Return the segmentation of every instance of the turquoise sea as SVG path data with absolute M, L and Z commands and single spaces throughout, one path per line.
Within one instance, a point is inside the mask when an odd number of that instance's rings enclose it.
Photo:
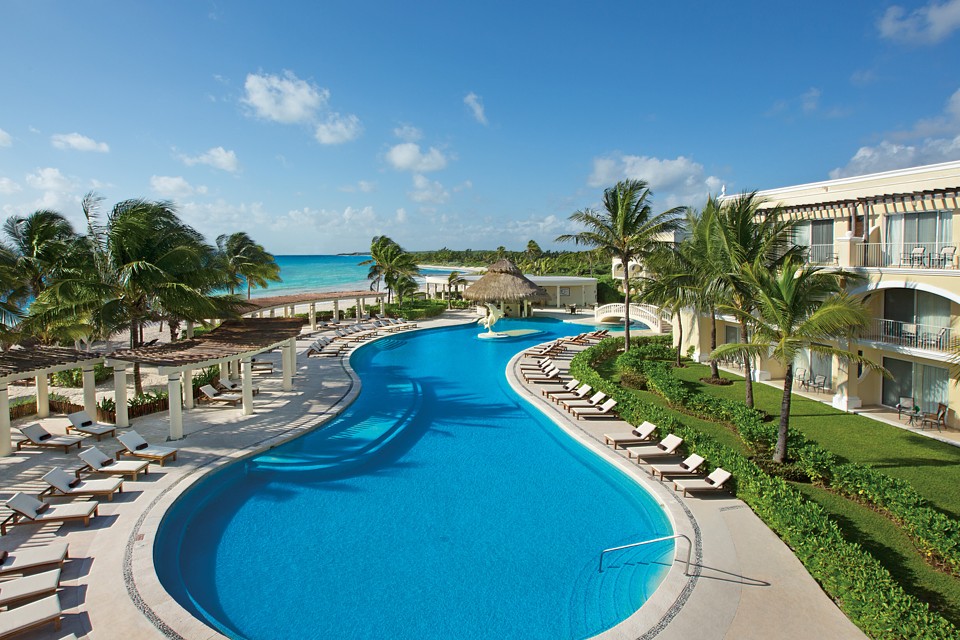
M 253 289 L 251 297 L 275 296 L 307 292 L 368 290 L 371 282 L 366 279 L 369 267 L 358 264 L 368 259 L 370 255 L 276 255 L 275 259 L 281 270 L 282 283 L 271 283 L 267 289 Z M 449 273 L 443 270 L 424 270 L 422 274 Z

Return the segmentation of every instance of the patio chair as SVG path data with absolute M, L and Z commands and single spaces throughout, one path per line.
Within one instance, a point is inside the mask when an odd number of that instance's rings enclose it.
M 570 410 L 578 420 L 586 418 L 596 419 L 603 418 L 616 418 L 618 416 L 614 409 L 618 403 L 615 399 L 611 398 L 605 401 L 602 405 L 590 407 L 574 407 Z
M 18 428 L 21 433 L 28 439 L 17 442 L 17 451 L 21 450 L 24 445 L 34 445 L 42 448 L 57 447 L 62 447 L 65 453 L 73 446 L 80 448 L 83 437 L 74 435 L 56 436 L 50 433 L 42 426 L 38 423 L 33 423 Z
M 644 421 L 640 426 L 633 429 L 629 433 L 623 434 L 604 434 L 605 444 L 612 445 L 615 450 L 620 446 L 642 443 L 649 440 L 656 429 L 656 425 L 648 421 Z
M 86 411 L 82 410 L 68 415 L 71 425 L 66 427 L 66 431 L 68 435 L 73 431 L 95 436 L 98 442 L 104 436 L 116 436 L 116 426 L 112 425 L 99 423 L 93 420 Z
M 61 570 L 57 568 L 48 571 L 18 578 L 0 583 L 0 606 L 9 607 L 14 604 L 25 601 L 55 594 L 59 586 Z
M 924 413 L 921 422 L 921 429 L 925 429 L 928 424 L 931 428 L 935 428 L 939 431 L 946 427 L 945 420 L 948 407 L 944 404 L 938 403 L 936 413 Z
M 901 255 L 900 266 L 911 266 L 909 267 L 923 266 L 923 263 L 925 251 L 925 247 L 915 247 L 908 253 L 902 253 Z
M 118 439 L 125 449 L 117 452 L 116 457 L 119 462 L 121 455 L 129 455 L 147 460 L 159 462 L 162 467 L 167 459 L 176 460 L 177 452 L 176 448 L 151 445 L 139 434 L 135 430 L 131 430 L 118 436 Z
M 810 384 L 810 388 L 814 391 L 826 392 L 825 383 L 826 385 L 826 379 L 824 375 L 815 375 L 813 382 Z
M 0 575 L 23 574 L 38 569 L 61 568 L 68 557 L 68 543 L 53 543 L 41 547 L 19 548 L 12 551 L 0 552 Z
M 654 457 L 668 455 L 674 455 L 679 447 L 682 443 L 683 439 L 673 433 L 669 434 L 657 444 L 629 445 L 623 448 L 628 452 L 628 458 L 632 458 L 636 456 L 639 464 L 640 459 L 647 457 Z
M 954 267 L 954 262 L 956 251 L 956 247 L 951 245 L 942 246 L 937 255 L 931 257 L 931 266 L 935 265 L 941 268 Z
M 688 475 L 695 474 L 703 463 L 706 462 L 704 458 L 694 453 L 678 464 L 666 465 L 651 465 L 651 471 L 654 478 L 659 474 L 661 480 L 663 480 L 665 474 L 670 475 Z
M 898 419 L 902 419 L 902 415 L 905 413 L 909 416 L 914 412 L 915 404 L 913 397 L 900 397 L 896 407 L 898 414 Z
M 685 498 L 690 491 L 716 491 L 722 489 L 724 484 L 731 478 L 731 473 L 718 467 L 706 479 L 694 479 L 686 480 L 682 479 L 674 481 L 674 490 L 682 490 L 682 494 Z
M 105 496 L 111 502 L 115 492 L 122 492 L 123 478 L 112 478 L 89 480 L 85 481 L 79 478 L 75 478 L 59 467 L 55 467 L 41 478 L 48 484 L 49 488 L 40 493 L 41 497 L 48 492 L 53 495 L 58 493 L 67 496 Z
M 61 626 L 62 610 L 58 596 L 54 594 L 45 598 L 0 613 L 0 638 L 5 638 L 42 627 L 52 622 L 56 630 L 60 630 Z
M 5 535 L 8 526 L 26 524 L 83 520 L 85 526 L 89 525 L 90 518 L 97 515 L 99 503 L 94 501 L 54 504 L 47 503 L 25 493 L 19 492 L 6 501 L 6 505 L 14 512 L 0 523 L 0 535 Z
M 800 368 L 795 371 L 794 376 L 794 380 L 800 389 L 804 388 L 809 382 L 806 378 L 806 372 L 808 371 L 804 368 Z
M 95 447 L 91 447 L 77 454 L 86 465 L 76 471 L 77 478 L 83 471 L 116 475 L 130 475 L 132 480 L 136 481 L 140 473 L 149 474 L 149 461 L 139 461 L 135 460 L 123 461 L 118 461 L 104 453 Z
M 207 402 L 218 402 L 228 404 L 235 406 L 242 402 L 242 395 L 219 392 L 210 385 L 204 385 L 200 387 L 201 394 Z

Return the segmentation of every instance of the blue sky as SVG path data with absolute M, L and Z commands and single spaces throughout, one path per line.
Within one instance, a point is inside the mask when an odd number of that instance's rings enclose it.
M 524 247 L 530 238 L 549 248 L 557 235 L 573 231 L 566 218 L 577 209 L 598 205 L 603 189 L 626 177 L 647 179 L 654 191 L 654 207 L 701 206 L 709 193 L 764 189 L 960 158 L 960 0 L 921 2 L 638 2 L 280 2 L 173 0 L 167 2 L 5 0 L 0 8 L 0 213 L 5 217 L 47 207 L 61 211 L 82 228 L 79 200 L 89 190 L 104 196 L 106 207 L 126 198 L 171 199 L 187 221 L 213 240 L 220 233 L 244 230 L 276 254 L 365 251 L 373 235 L 388 234 L 408 249 Z

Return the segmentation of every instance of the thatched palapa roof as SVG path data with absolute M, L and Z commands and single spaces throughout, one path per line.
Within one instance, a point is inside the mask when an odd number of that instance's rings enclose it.
M 534 283 L 523 275 L 521 271 L 510 261 L 506 259 L 502 259 L 490 266 L 485 274 L 478 280 L 467 287 L 463 294 L 464 299 L 482 303 L 489 302 L 512 302 L 525 300 L 534 301 L 548 301 L 547 291 Z

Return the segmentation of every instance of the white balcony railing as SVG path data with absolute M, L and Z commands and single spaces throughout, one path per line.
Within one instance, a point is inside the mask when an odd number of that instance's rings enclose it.
M 893 267 L 916 268 L 957 269 L 956 245 L 934 242 L 918 242 L 901 244 L 865 243 L 858 246 L 854 266 L 867 267 Z
M 806 256 L 809 263 L 815 265 L 837 265 L 838 257 L 835 246 L 832 244 L 814 244 L 806 247 Z
M 951 328 L 938 325 L 910 323 L 884 319 L 875 319 L 869 329 L 859 338 L 878 342 L 927 350 L 943 352 L 948 352 L 957 347 Z

